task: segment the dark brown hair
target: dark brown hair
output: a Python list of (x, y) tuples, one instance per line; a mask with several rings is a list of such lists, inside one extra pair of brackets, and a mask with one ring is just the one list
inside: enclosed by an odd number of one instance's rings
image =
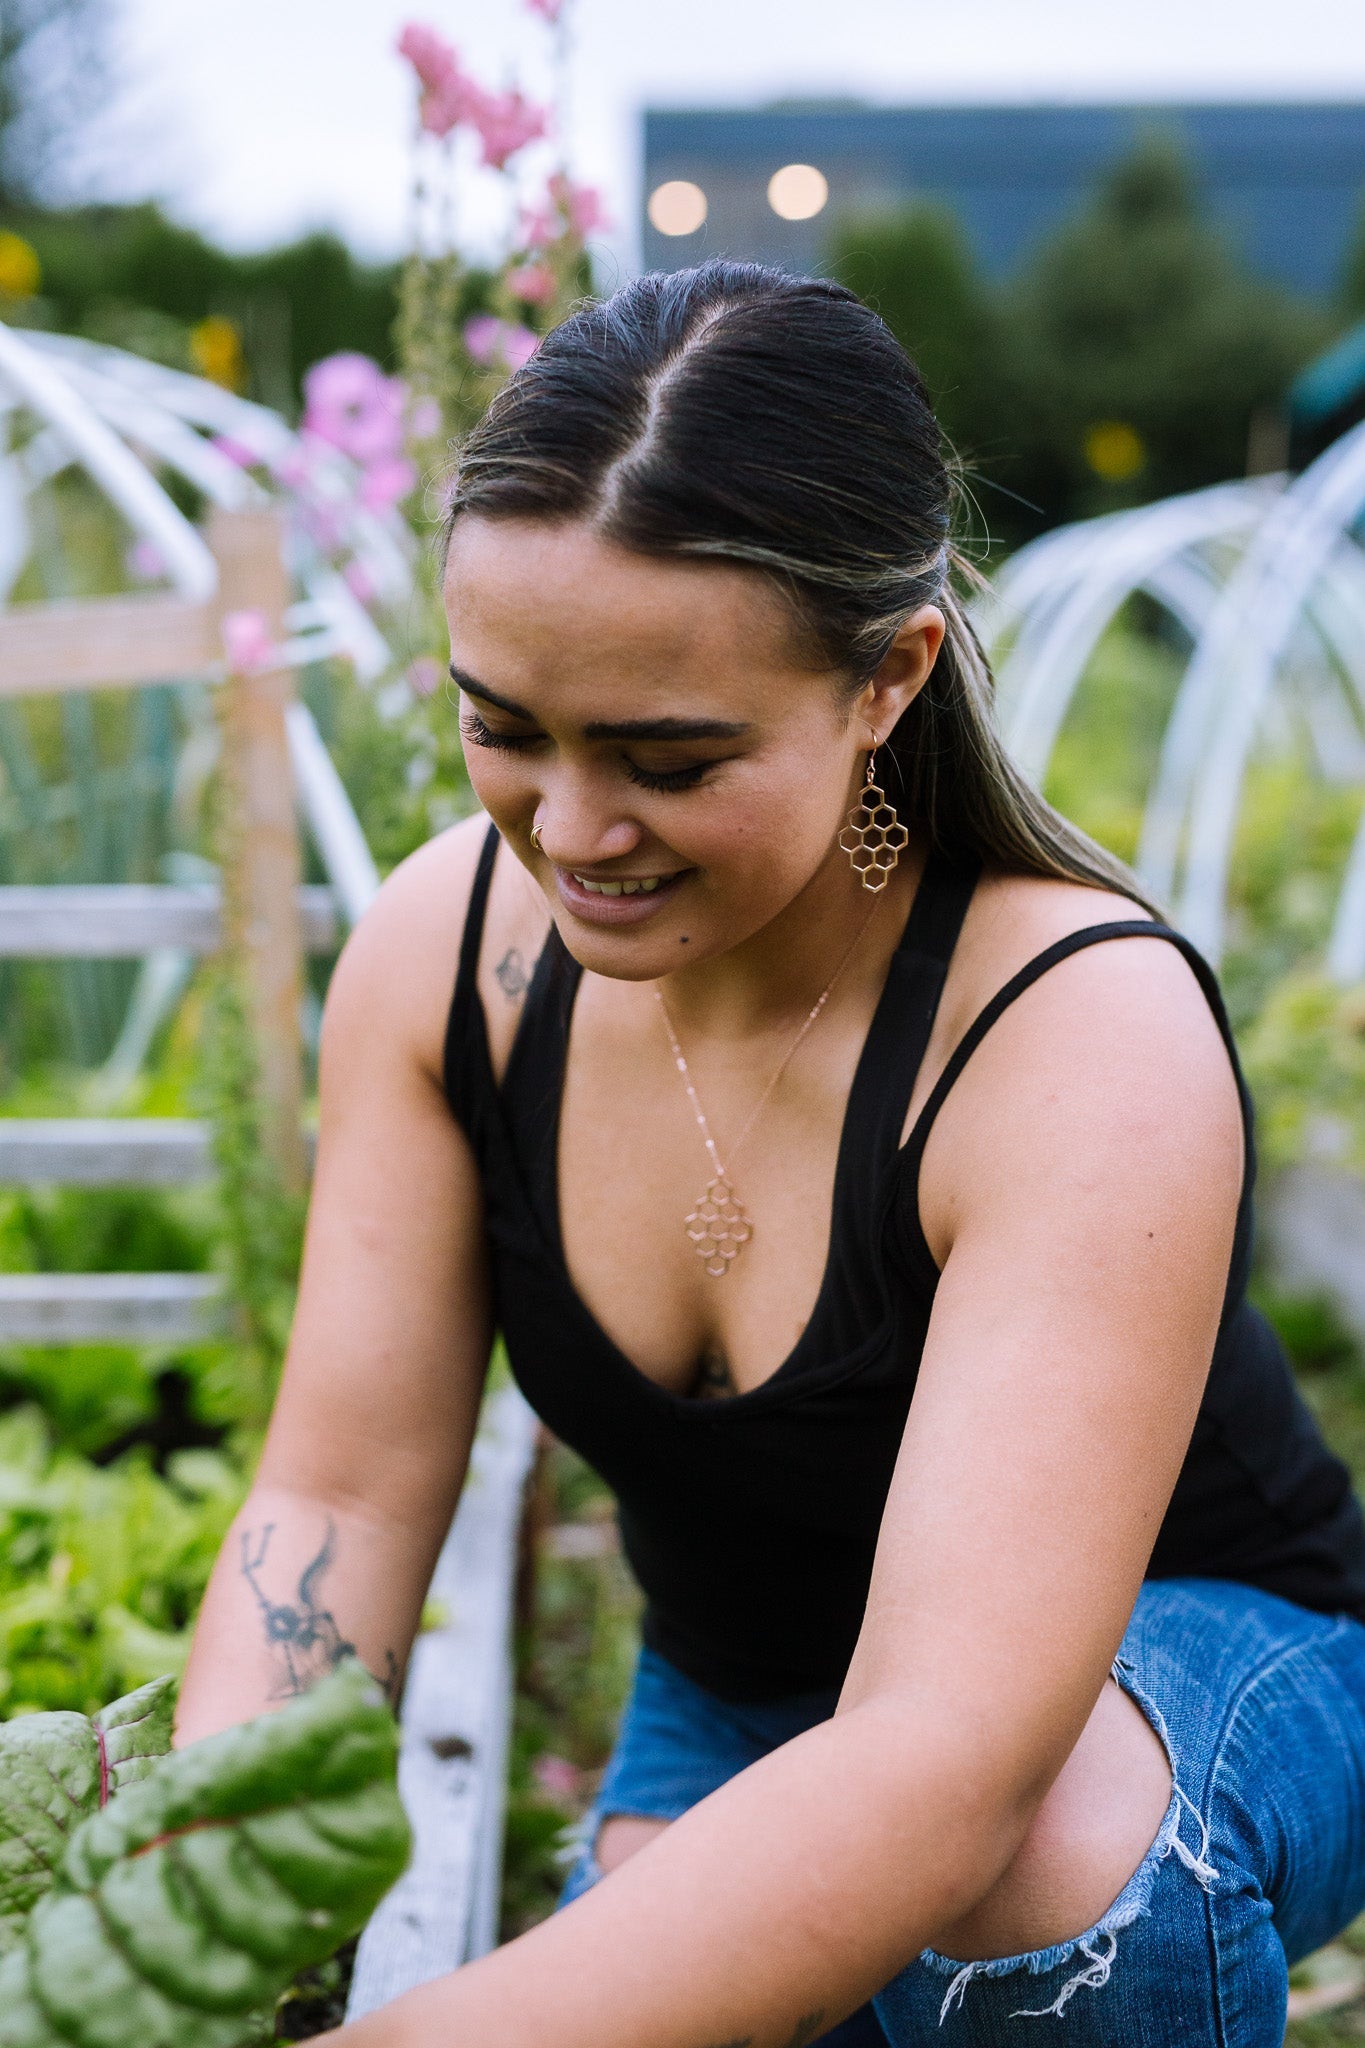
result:
[(875, 671), (907, 617), (928, 602), (944, 611), (948, 632), (933, 673), (889, 738), (901, 785), (889, 793), (947, 851), (970, 852), (1003, 869), (1080, 881), (1146, 900), (1132, 873), (1051, 808), (1009, 759), (995, 729), (991, 671), (955, 586), (971, 574), (951, 541), (957, 489), (919, 371), (881, 319), (845, 287), (746, 264), (716, 261), (692, 270), (644, 276), (564, 320), (501, 391), (462, 448), (450, 495), (445, 540), (461, 516), (591, 522), (602, 537), (641, 555), (711, 558), (753, 567), (785, 593), (811, 659), (845, 677), (852, 693)]

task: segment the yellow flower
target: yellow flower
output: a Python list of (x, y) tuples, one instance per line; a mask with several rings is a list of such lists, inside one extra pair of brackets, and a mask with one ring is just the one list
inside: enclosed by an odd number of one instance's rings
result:
[(220, 315), (209, 315), (192, 329), (189, 338), (191, 356), (200, 373), (209, 380), (229, 390), (240, 390), (244, 382), (244, 362), (240, 330), (232, 320)]
[(0, 229), (0, 295), (16, 299), (30, 298), (36, 294), (41, 282), (41, 266), (36, 252), (30, 243), (16, 233)]
[(1103, 481), (1113, 483), (1126, 481), (1142, 469), (1147, 459), (1147, 450), (1141, 437), (1134, 427), (1124, 422), (1108, 420), (1095, 423), (1086, 432), (1084, 443), (1085, 459), (1092, 471)]

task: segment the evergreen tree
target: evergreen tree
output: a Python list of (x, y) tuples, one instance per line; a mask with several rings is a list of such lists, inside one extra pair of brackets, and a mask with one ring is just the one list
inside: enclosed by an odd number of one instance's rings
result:
[(1199, 487), (1244, 472), (1250, 424), (1258, 411), (1281, 406), (1288, 382), (1325, 342), (1332, 326), (1326, 314), (1249, 272), (1203, 212), (1186, 159), (1167, 140), (1152, 136), (1106, 178), (1090, 204), (1043, 245), (1003, 298), (1012, 347), (1002, 368), (1010, 384), (1017, 440), (1004, 474), (1052, 520)]

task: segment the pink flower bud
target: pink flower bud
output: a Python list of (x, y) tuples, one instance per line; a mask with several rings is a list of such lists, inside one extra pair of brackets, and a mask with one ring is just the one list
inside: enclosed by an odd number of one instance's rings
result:
[(406, 457), (385, 454), (368, 464), (362, 476), (359, 495), (362, 504), (371, 511), (385, 510), (409, 494), (418, 481), (416, 467)]
[(419, 656), (408, 666), (407, 679), (409, 686), (418, 699), (430, 698), (441, 684), (444, 673), (440, 663), (432, 656)]
[(516, 267), (507, 274), (506, 284), (515, 297), (528, 304), (544, 304), (553, 298), (556, 289), (554, 275), (543, 263), (526, 263)]
[(262, 457), (252, 448), (230, 436), (220, 435), (214, 437), (212, 444), (219, 454), (244, 470), (250, 469), (262, 461)]
[(551, 1754), (544, 1754), (537, 1759), (533, 1767), (533, 1774), (539, 1787), (552, 1797), (558, 1799), (571, 1799), (577, 1794), (582, 1774), (571, 1762)]
[(228, 668), (234, 674), (252, 674), (268, 668), (274, 659), (274, 647), (267, 620), (260, 610), (240, 610), (226, 614), (221, 623), (223, 644)]
[(128, 574), (136, 580), (144, 582), (155, 582), (167, 577), (167, 565), (161, 552), (151, 540), (143, 536), (136, 539), (129, 548), (125, 557), (125, 567)]
[(474, 315), (466, 324), (463, 335), (470, 353), (475, 361), (487, 367), (501, 366), (513, 371), (522, 367), (539, 345), (539, 338), (528, 327), (503, 321), (490, 314)]

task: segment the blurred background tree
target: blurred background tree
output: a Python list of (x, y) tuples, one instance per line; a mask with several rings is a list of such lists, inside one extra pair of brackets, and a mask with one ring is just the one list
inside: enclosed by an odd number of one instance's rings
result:
[(1253, 274), (1206, 216), (1188, 161), (1174, 144), (1155, 133), (1103, 180), (1086, 208), (1042, 243), (1016, 276), (994, 287), (981, 274), (952, 215), (920, 207), (838, 223), (829, 246), (830, 271), (872, 301), (920, 363), (950, 439), (963, 457), (992, 532), (1007, 544), (1064, 521), (1244, 474), (1254, 423), (1279, 407), (1291, 379), (1329, 340), (1357, 295), (1365, 300), (1365, 232), (1339, 308), (1314, 305)]

